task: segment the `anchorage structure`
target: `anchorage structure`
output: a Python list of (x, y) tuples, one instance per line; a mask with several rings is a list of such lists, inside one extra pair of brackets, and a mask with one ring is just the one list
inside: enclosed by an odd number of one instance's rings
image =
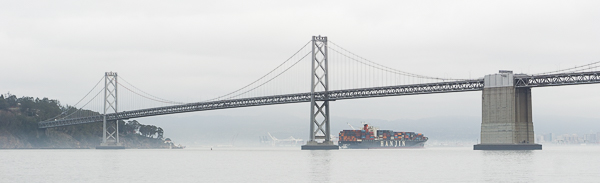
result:
[(515, 87), (515, 79), (512, 71), (507, 71), (501, 70), (499, 74), (486, 75), (484, 79), (484, 88), (482, 94), (482, 112), (481, 135), (481, 144), (474, 145), (474, 150), (542, 150), (542, 145), (534, 143), (534, 135), (532, 115), (532, 110), (531, 87)]
[(103, 115), (103, 137), (101, 145), (96, 147), (99, 149), (124, 149), (124, 146), (120, 143), (119, 139), (118, 128), (118, 120), (110, 121), (107, 124), (107, 112), (117, 114), (117, 106), (118, 102), (117, 91), (117, 72), (106, 72), (105, 75), (104, 100)]
[[(339, 149), (339, 146), (333, 144), (330, 138), (329, 98), (328, 72), (327, 37), (313, 36), (312, 39), (312, 47), (311, 76), (311, 90), (310, 97), (311, 95), (310, 103), (311, 108), (310, 125), (310, 138), (306, 145), (302, 146), (302, 150), (318, 150)], [(321, 92), (325, 93), (325, 98), (318, 100), (315, 92)]]

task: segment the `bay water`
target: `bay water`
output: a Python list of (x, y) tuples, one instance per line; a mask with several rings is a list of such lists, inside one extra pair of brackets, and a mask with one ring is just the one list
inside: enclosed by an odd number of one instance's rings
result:
[(470, 147), (429, 147), (422, 149), (378, 150), (301, 151), (300, 147), (278, 148), (211, 148), (103, 150), (87, 149), (0, 150), (0, 182), (141, 182), (145, 183), (152, 182), (600, 182), (600, 146), (594, 145), (585, 146), (545, 146), (540, 151), (475, 151)]

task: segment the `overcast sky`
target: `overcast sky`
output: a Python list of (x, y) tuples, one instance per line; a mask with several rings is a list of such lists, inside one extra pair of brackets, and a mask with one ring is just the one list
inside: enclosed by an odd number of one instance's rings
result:
[[(177, 101), (197, 101), (233, 91), (261, 76), (289, 57), (314, 35), (322, 35), (361, 56), (390, 67), (422, 75), (461, 78), (478, 78), (504, 69), (527, 73), (538, 73), (600, 61), (600, 1), (325, 1), (62, 1), (18, 1), (0, 0), (0, 93), (10, 92), (19, 96), (47, 97), (60, 100), (64, 104), (74, 104), (108, 71), (115, 71), (137, 86), (157, 96)], [(337, 101), (332, 104), (332, 115), (363, 118), (395, 119), (458, 115), (467, 116), (481, 116), (481, 92), (456, 93)], [(596, 104), (600, 102), (600, 86), (588, 85), (541, 88), (533, 88), (534, 122), (536, 115), (567, 115), (600, 118)], [(194, 115), (259, 115), (274, 112), (308, 117), (309, 103), (273, 106), (194, 113)]]

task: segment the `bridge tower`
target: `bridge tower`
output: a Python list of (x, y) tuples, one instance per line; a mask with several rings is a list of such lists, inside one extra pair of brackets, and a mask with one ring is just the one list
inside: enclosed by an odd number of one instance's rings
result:
[[(340, 147), (332, 143), (331, 138), (330, 128), (329, 101), (327, 93), (329, 91), (328, 78), (328, 60), (327, 37), (323, 36), (312, 36), (312, 45), (311, 78), (311, 87), (310, 134), (308, 143), (300, 148), (303, 150), (336, 150)], [(321, 101), (317, 101), (315, 97), (315, 92), (321, 92), (322, 90), (325, 94), (325, 98)]]
[(113, 113), (117, 114), (117, 106), (118, 102), (117, 91), (117, 72), (106, 72), (105, 75), (104, 100), (103, 115), (103, 134), (101, 146), (97, 146), (97, 149), (124, 149), (124, 146), (120, 143), (119, 139), (118, 128), (118, 120), (111, 121), (107, 121), (106, 117), (107, 113)]
[(474, 146), (474, 150), (539, 150), (543, 146), (534, 143), (534, 134), (532, 118), (532, 109), (531, 88), (525, 87), (515, 87), (515, 85), (512, 71), (500, 71), (499, 74), (486, 75), (484, 78), (484, 88), (482, 94), (482, 112), (481, 135), (481, 143)]

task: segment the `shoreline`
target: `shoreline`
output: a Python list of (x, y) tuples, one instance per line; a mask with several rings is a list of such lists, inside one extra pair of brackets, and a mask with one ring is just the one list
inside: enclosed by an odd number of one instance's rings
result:
[[(0, 150), (33, 150), (38, 149), (36, 150), (45, 149), (97, 149), (95, 148), (62, 148), (59, 147), (55, 148), (0, 148)], [(124, 149), (170, 149), (168, 148), (127, 148), (127, 147)], [(174, 147), (173, 149), (175, 149)]]

